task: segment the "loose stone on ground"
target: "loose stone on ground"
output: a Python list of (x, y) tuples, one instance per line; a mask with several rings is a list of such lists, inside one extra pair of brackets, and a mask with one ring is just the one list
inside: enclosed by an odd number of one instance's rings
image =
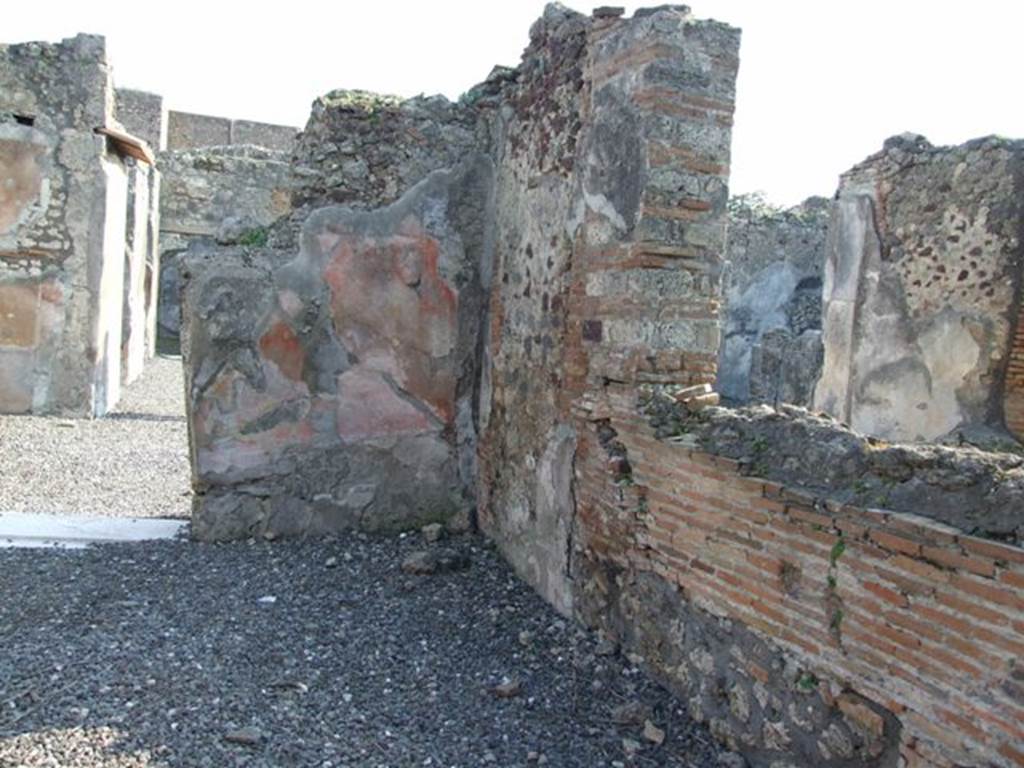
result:
[[(537, 766), (713, 766), (719, 751), (706, 730), (682, 715), (681, 705), (620, 656), (598, 656), (596, 637), (560, 618), (481, 540), (459, 537), (450, 545), (472, 559), (472, 569), (416, 579), (415, 593), (406, 592), (400, 566), (420, 545), (416, 536), (388, 539), (360, 536), (315, 542), (287, 541), (203, 545), (179, 541), (99, 547), (71, 552), (0, 550), (0, 594), (21, 597), (0, 602), (0, 766), (284, 766)], [(612, 716), (616, 704), (636, 701), (643, 718), (620, 725)], [(644, 718), (666, 733), (661, 746), (644, 737)]]

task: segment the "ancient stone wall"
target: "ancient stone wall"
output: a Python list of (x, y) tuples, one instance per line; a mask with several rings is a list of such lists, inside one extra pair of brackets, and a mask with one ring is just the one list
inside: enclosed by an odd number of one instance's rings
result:
[(924, 516), (973, 535), (1024, 546), (1024, 458), (1018, 453), (990, 453), (976, 449), (924, 444), (890, 444), (856, 433), (825, 415), (790, 406), (753, 406), (736, 409), (715, 409), (691, 415), (682, 407), (658, 408), (657, 436), (690, 443), (709, 453), (748, 463), (753, 473), (858, 507), (877, 507)]
[[(433, 99), (405, 102), (340, 91), (321, 100), (296, 153), (297, 206), (258, 243), (192, 254), (186, 262), (184, 348), (197, 505), (193, 533), (207, 539), (409, 527), (434, 518), (460, 528), (472, 514), (520, 574), (559, 610), (603, 631), (640, 665), (678, 692), (692, 713), (755, 767), (1020, 765), (1021, 678), (1017, 660), (1024, 645), (1024, 558), (1019, 547), (1024, 516), (1021, 458), (952, 448), (886, 446), (794, 409), (699, 410), (716, 397), (701, 390), (684, 405), (657, 406), (664, 393), (715, 382), (719, 357), (731, 131), (740, 33), (724, 24), (695, 20), (683, 6), (638, 11), (631, 19), (605, 8), (589, 18), (552, 4), (534, 26), (520, 67), (497, 70), (456, 105)], [(1001, 186), (992, 198), (1006, 203), (1012, 190)]]
[(760, 402), (810, 405), (822, 363), (821, 320), (821, 296), (829, 202), (822, 198), (812, 198), (788, 210), (778, 210), (750, 196), (731, 199), (728, 245), (728, 262), (725, 270), (723, 332), (717, 388), (724, 397), (735, 403)]
[(245, 120), (233, 120), (226, 118), (170, 110), (167, 115), (166, 142), (160, 147), (175, 151), (233, 145), (251, 145), (286, 154), (290, 154), (294, 148), (297, 130), (290, 126), (262, 123)]
[(292, 127), (173, 111), (167, 113), (165, 150), (159, 157), (162, 180), (160, 216), (161, 249), (158, 323), (160, 335), (169, 340), (177, 339), (180, 328), (181, 257), (194, 244), (207, 247), (219, 239), (224, 244), (231, 244), (241, 238), (251, 243), (265, 243), (269, 226), (292, 211), (293, 192), (302, 176), (290, 166), (291, 154), (295, 148), (298, 130)]
[(574, 204), (582, 198), (576, 167), (585, 106), (584, 79), (588, 23), (585, 17), (550, 6), (532, 29), (519, 76), (503, 87), (499, 79), (471, 94), (480, 108), (493, 116), (497, 158), (495, 263), (490, 302), (490, 327), (484, 346), (480, 410), (481, 449), (480, 453), (479, 522), (522, 576), (563, 612), (570, 613), (572, 598), (566, 584), (569, 539), (573, 515), (571, 489), (575, 434), (559, 393), (566, 376), (568, 300), (578, 220)]
[(518, 112), (505, 128), (506, 153), (499, 172), (507, 174), (506, 187), (498, 190), (499, 227), (496, 274), (491, 303), (492, 331), (486, 351), (481, 409), (482, 428), (480, 522), (521, 574), (563, 611), (572, 611), (571, 556), (591, 540), (615, 540), (616, 530), (598, 530), (594, 501), (576, 476), (592, 461), (602, 466), (615, 457), (581, 439), (580, 400), (611, 381), (674, 380), (693, 382), (713, 380), (718, 339), (718, 284), (724, 249), (729, 142), (738, 34), (723, 25), (694, 21), (684, 9), (667, 9), (624, 20), (609, 16), (591, 20), (551, 8), (534, 28), (515, 91)]
[(157, 94), (131, 89), (117, 88), (116, 93), (116, 117), (129, 133), (145, 141), (155, 153), (162, 151), (167, 147), (168, 122), (168, 114), (163, 101), (163, 97)]
[(373, 209), (393, 202), (432, 171), (455, 166), (466, 154), (478, 150), (482, 144), (477, 139), (477, 111), (464, 104), (452, 103), (440, 96), (403, 99), (355, 90), (335, 90), (314, 101), (308, 123), (298, 138), (295, 150), (298, 180), (294, 203), (303, 217), (313, 208), (326, 205), (341, 204), (360, 209)]
[(162, 181), (160, 199), (160, 295), (159, 322), (161, 336), (174, 338), (178, 335), (180, 324), (180, 258), (192, 243), (213, 243), (226, 219), (233, 220), (221, 239), (231, 240), (242, 236), (265, 242), (267, 227), (291, 211), (294, 179), (287, 156), (282, 153), (253, 146), (226, 146), (163, 152), (159, 158)]
[[(129, 198), (126, 227), (122, 334), (122, 383), (127, 384), (140, 375), (146, 358), (155, 354), (158, 301), (158, 283), (160, 271), (160, 247), (159, 243), (161, 178), (158, 168), (128, 158)], [(166, 144), (167, 117), (161, 96), (136, 90), (117, 89), (115, 117), (128, 133), (144, 140), (154, 152)]]
[(117, 401), (121, 379), (121, 337), (128, 182), (127, 164), (94, 129), (113, 126), (114, 95), (102, 37), (81, 35), (58, 44), (34, 43), (0, 46), (0, 317), (0, 410), (11, 412), (62, 412), (101, 415)]
[[(835, 484), (822, 494), (746, 476), (739, 462), (657, 440), (636, 402), (647, 384), (708, 384), (716, 379), (717, 328), (736, 33), (721, 25), (695, 22), (679, 11), (665, 10), (630, 20), (583, 20), (551, 10), (537, 26), (517, 79), (523, 111), (500, 123), (506, 144), (498, 172), (496, 266), (481, 402), (479, 522), (521, 574), (558, 608), (602, 630), (681, 695), (692, 713), (755, 766), (915, 765), (1019, 764), (1019, 676), (1013, 664), (1022, 642), (1021, 550), (971, 533), (1019, 542), (1024, 504), (1020, 458), (937, 449), (884, 450), (831, 424), (813, 437), (799, 419), (779, 434), (754, 435), (749, 441), (788, 471), (805, 466), (804, 486), (834, 461)], [(548, 134), (529, 114), (543, 114), (566, 129)], [(853, 480), (852, 499), (817, 504)], [(826, 445), (844, 455), (820, 459)], [(579, 95), (565, 83), (581, 76)], [(906, 511), (879, 511), (887, 503)]]
[(1003, 381), (1010, 352), (1024, 266), (1024, 243), (1021, 239), (1024, 204), (1024, 143), (994, 138), (982, 139), (954, 148), (934, 148), (921, 137), (905, 136), (889, 140), (884, 150), (843, 175), (830, 227), (824, 290), (825, 368), (815, 395), (815, 407), (835, 415), (860, 431), (888, 439), (935, 440), (954, 430), (982, 426), (997, 429), (1004, 427)]

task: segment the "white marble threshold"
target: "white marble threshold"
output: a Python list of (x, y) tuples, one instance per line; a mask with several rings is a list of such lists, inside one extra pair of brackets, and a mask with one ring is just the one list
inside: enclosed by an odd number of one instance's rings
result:
[(173, 539), (187, 531), (188, 520), (178, 519), (108, 517), (0, 512), (0, 547), (27, 547), (77, 549), (96, 543), (121, 542), (134, 542), (163, 539)]

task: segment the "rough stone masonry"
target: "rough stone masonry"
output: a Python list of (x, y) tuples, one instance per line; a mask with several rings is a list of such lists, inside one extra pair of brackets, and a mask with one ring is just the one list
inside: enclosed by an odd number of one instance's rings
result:
[(289, 160), (298, 130), (288, 127), (169, 111), (162, 120), (164, 138), (158, 160), (161, 169), (159, 333), (168, 342), (177, 339), (180, 327), (180, 277), (182, 256), (193, 242), (230, 244), (240, 239), (258, 241), (263, 238), (268, 227), (291, 211), (293, 189), (300, 174), (294, 172)]
[[(205, 539), (413, 527), (428, 520), (483, 529), (520, 574), (561, 611), (599, 629), (678, 695), (694, 717), (754, 766), (1022, 766), (1023, 752), (1024, 555), (1019, 547), (1024, 509), (1021, 458), (952, 447), (919, 452), (852, 435), (834, 422), (785, 408), (733, 412), (709, 408), (720, 355), (731, 130), (740, 33), (675, 6), (638, 11), (631, 19), (610, 8), (586, 17), (552, 4), (536, 24), (519, 67), (497, 69), (455, 105), (440, 99), (398, 100), (341, 90), (319, 101), (298, 147), (292, 211), (268, 233), (267, 243), (195, 250), (186, 258), (183, 327), (196, 503), (193, 533)], [(978, 177), (970, 220), (987, 205), (995, 222), (1012, 221), (1012, 187), (1002, 173)], [(913, 198), (909, 184), (888, 194), (890, 203)]]
[[(0, 381), (0, 412), (102, 416), (117, 402), (121, 387), (135, 379), (156, 349), (158, 297), (162, 297), (162, 329), (177, 335), (177, 255), (192, 238), (214, 240), (228, 211), (235, 216), (237, 236), (257, 232), (290, 210), (292, 175), (286, 160), (297, 131), (288, 127), (167, 111), (159, 94), (115, 88), (102, 37), (81, 35), (57, 44), (31, 43), (0, 46)], [(213, 140), (230, 146), (207, 148), (204, 143)], [(169, 140), (175, 149), (163, 152)]]
[[(146, 163), (129, 158), (125, 148), (140, 142), (121, 132), (115, 117), (114, 92), (102, 37), (81, 35), (58, 44), (32, 43), (0, 46), (0, 331), (0, 411), (9, 413), (48, 412), (101, 415), (117, 402), (122, 382), (136, 377), (152, 344), (151, 323), (156, 293), (145, 266), (151, 256), (150, 225), (155, 209), (156, 172)], [(113, 140), (97, 134), (97, 129), (119, 131)]]
[(728, 259), (723, 288), (725, 309), (722, 325), (723, 333), (716, 390), (734, 403), (761, 402), (810, 406), (823, 361), (821, 309), (822, 278), (826, 235), (829, 218), (829, 202), (823, 198), (811, 198), (788, 210), (778, 210), (753, 196), (739, 196), (729, 201)]
[(813, 404), (866, 433), (894, 440), (935, 440), (958, 428), (987, 427), (1019, 426), (1014, 408), (1020, 387), (1008, 372), (1011, 357), (1020, 355), (1013, 343), (1021, 307), (1024, 261), (1022, 183), (1024, 176), (1024, 142), (990, 137), (953, 148), (933, 148), (922, 136), (906, 135), (888, 140), (883, 150), (843, 175), (831, 222), (824, 283), (825, 361)]

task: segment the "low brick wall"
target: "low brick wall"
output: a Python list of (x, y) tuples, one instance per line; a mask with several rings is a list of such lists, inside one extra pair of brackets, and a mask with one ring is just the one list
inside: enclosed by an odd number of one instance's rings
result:
[[(858, 731), (868, 752), (884, 750), (887, 712), (900, 729), (899, 751), (908, 766), (1024, 765), (1024, 550), (963, 534), (954, 528), (914, 515), (842, 505), (744, 473), (743, 463), (656, 439), (630, 387), (620, 387), (586, 408), (593, 431), (580, 439), (587, 446), (576, 477), (582, 487), (581, 522), (591, 557), (616, 561), (622, 568), (654, 575), (677, 588), (681, 599), (712, 617), (723, 617), (776, 646), (787, 663), (799, 665), (822, 698), (845, 714), (856, 747)], [(600, 449), (602, 431), (611, 430), (625, 454), (610, 471)], [(752, 686), (770, 673), (730, 657), (728, 674), (746, 674)], [(719, 735), (741, 734), (747, 725), (731, 711), (718, 724)], [(765, 713), (765, 723), (788, 735), (801, 728), (783, 713), (775, 722)], [(678, 668), (660, 669), (659, 658), (646, 658), (656, 672), (681, 686)], [(771, 738), (746, 745), (740, 735), (738, 747), (758, 753)], [(677, 640), (666, 634), (662, 642), (670, 646)]]

